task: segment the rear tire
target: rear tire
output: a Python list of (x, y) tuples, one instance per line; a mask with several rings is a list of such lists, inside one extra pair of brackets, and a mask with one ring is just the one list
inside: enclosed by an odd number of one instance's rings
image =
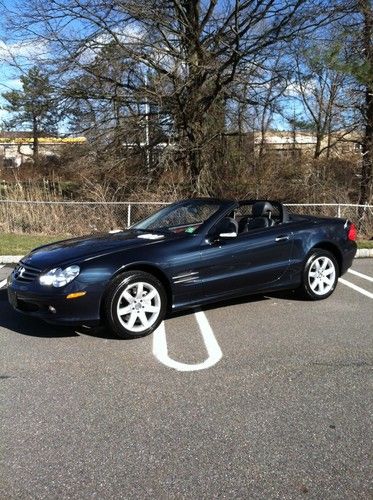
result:
[(339, 267), (335, 256), (327, 250), (315, 248), (308, 258), (303, 269), (302, 283), (300, 290), (302, 295), (309, 300), (320, 300), (325, 299), (333, 293), (337, 285), (339, 273)]
[(113, 280), (107, 292), (104, 306), (106, 322), (112, 331), (120, 338), (134, 338), (146, 336), (153, 332), (159, 325), (164, 318), (167, 307), (167, 297), (164, 288), (158, 279), (151, 274), (140, 271), (130, 271), (122, 274)]

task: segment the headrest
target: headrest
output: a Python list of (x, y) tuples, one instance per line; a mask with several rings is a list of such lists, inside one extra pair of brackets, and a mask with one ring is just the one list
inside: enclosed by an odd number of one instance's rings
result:
[(274, 208), (271, 203), (262, 201), (264, 202), (257, 202), (253, 204), (252, 209), (252, 214), (254, 218), (257, 217), (263, 217), (268, 216), (269, 211), (271, 214), (274, 210)]

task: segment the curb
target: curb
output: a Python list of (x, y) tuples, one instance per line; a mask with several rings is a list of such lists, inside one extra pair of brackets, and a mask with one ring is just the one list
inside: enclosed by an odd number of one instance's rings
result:
[(355, 258), (366, 258), (373, 257), (373, 248), (369, 249), (358, 249)]
[(15, 264), (19, 262), (23, 257), (23, 255), (10, 256), (8, 255), (6, 256), (0, 256), (0, 264)]
[[(0, 256), (0, 264), (15, 264), (19, 262), (22, 258), (24, 256), (11, 256), (7, 255), (9, 256)], [(373, 248), (371, 249), (358, 249), (355, 258), (373, 258)]]

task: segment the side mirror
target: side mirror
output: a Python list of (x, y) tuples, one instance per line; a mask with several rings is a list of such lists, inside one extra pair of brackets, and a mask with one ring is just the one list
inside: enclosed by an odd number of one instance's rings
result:
[(218, 225), (215, 229), (215, 234), (220, 238), (233, 238), (237, 237), (238, 231), (238, 227), (237, 223), (234, 219), (227, 217), (225, 217), (220, 221)]
[(224, 238), (233, 238), (237, 237), (237, 233), (235, 232), (223, 232), (219, 234), (219, 237)]

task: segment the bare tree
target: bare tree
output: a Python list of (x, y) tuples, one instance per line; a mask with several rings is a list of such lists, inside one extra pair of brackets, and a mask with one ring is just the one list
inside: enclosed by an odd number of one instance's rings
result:
[(289, 89), (291, 97), (300, 103), (294, 107), (298, 111), (286, 117), (290, 123), (297, 128), (314, 133), (316, 139), (314, 153), (314, 158), (318, 159), (324, 151), (329, 158), (331, 148), (341, 141), (347, 140), (348, 136), (356, 129), (357, 125), (356, 119), (350, 111), (349, 97), (346, 93), (346, 75), (336, 68), (334, 60), (338, 53), (335, 47), (335, 39), (323, 41), (321, 45), (298, 38), (293, 58), (294, 64), (293, 81)]
[[(310, 32), (319, 26), (334, 13), (331, 7), (326, 10), (324, 2), (315, 0), (228, 0), (224, 2), (193, 0), (146, 1), (118, 0), (83, 2), (79, 0), (29, 0), (19, 4), (14, 14), (9, 17), (11, 25), (21, 34), (47, 43), (55, 65), (60, 73), (60, 86), (87, 75), (98, 82), (104, 82), (108, 92), (99, 99), (94, 96), (97, 103), (111, 100), (118, 124), (124, 108), (117, 103), (137, 104), (142, 114), (147, 115), (145, 103), (152, 103), (167, 123), (172, 122), (173, 139), (189, 171), (191, 191), (201, 191), (199, 183), (201, 172), (209, 166), (209, 158), (205, 155), (206, 147), (219, 134), (215, 117), (236, 79), (259, 73), (264, 61), (272, 56), (274, 51), (301, 33)], [(119, 65), (126, 65), (126, 72), (111, 70)], [(105, 52), (107, 61), (102, 66), (102, 56)], [(224, 128), (224, 119), (219, 122)]]

